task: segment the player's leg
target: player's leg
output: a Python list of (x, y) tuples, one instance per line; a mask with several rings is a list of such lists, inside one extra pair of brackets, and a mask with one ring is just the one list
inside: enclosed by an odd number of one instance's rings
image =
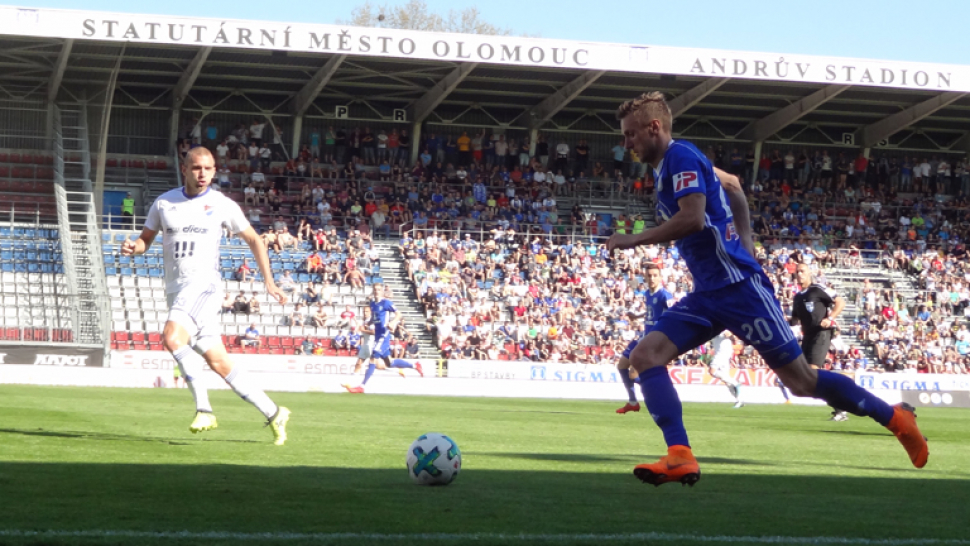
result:
[(622, 407), (615, 411), (619, 414), (624, 414), (628, 412), (640, 412), (640, 406), (636, 397), (633, 378), (631, 376), (631, 371), (630, 354), (640, 341), (634, 339), (626, 348), (623, 352), (617, 364), (617, 370), (627, 394), (628, 398), (628, 402)]
[(274, 443), (282, 446), (286, 439), (285, 427), (291, 413), (287, 408), (278, 406), (241, 369), (235, 368), (223, 344), (218, 319), (222, 298), (215, 286), (210, 290), (205, 292), (194, 303), (188, 313), (189, 318), (197, 325), (198, 331), (195, 348), (204, 357), (210, 368), (222, 377), (237, 395), (254, 406), (266, 417), (274, 435)]
[(785, 400), (786, 405), (791, 403), (790, 396), (790, 392), (779, 377), (776, 376), (775, 381), (776, 386), (778, 386)]
[(675, 306), (663, 314), (654, 329), (643, 338), (631, 352), (630, 359), (632, 366), (638, 373), (643, 397), (649, 413), (662, 432), (669, 452), (656, 463), (638, 465), (634, 470), (635, 476), (644, 482), (659, 486), (664, 483), (675, 481), (692, 485), (700, 478), (700, 470), (691, 450), (682, 415), (682, 404), (670, 378), (667, 367), (677, 356), (707, 341), (725, 328), (719, 324), (713, 324), (703, 316), (703, 297), (696, 293), (692, 293), (678, 302)]
[(204, 351), (205, 360), (214, 371), (219, 374), (239, 397), (251, 404), (265, 416), (274, 434), (274, 444), (283, 445), (287, 439), (286, 426), (291, 413), (289, 409), (278, 405), (261, 389), (257, 386), (250, 376), (234, 366), (219, 336), (200, 336), (197, 347)]
[(728, 363), (719, 361), (717, 356), (712, 364), (711, 369), (711, 376), (725, 384), (728, 390), (735, 399), (735, 408), (744, 407), (740, 399), (740, 383), (731, 377), (728, 368)]
[[(812, 337), (807, 337), (803, 339), (802, 346), (802, 350), (809, 365), (815, 369), (821, 369), (824, 365), (825, 361), (831, 341), (831, 334), (826, 331), (823, 331)], [(830, 420), (835, 421), (848, 421), (847, 412), (833, 407)]]
[(868, 416), (892, 431), (903, 445), (915, 467), (922, 468), (928, 459), (928, 447), (916, 424), (913, 408), (903, 403), (894, 407), (856, 384), (852, 379), (837, 373), (813, 369), (809, 364), (783, 316), (768, 277), (756, 276), (745, 281), (746, 285), (730, 293), (729, 298), (749, 297), (747, 305), (738, 300), (724, 302), (723, 312), (733, 314), (740, 325), (735, 332), (753, 343), (767, 364), (771, 367), (786, 386), (797, 396), (819, 398), (835, 408), (861, 416)]
[(167, 295), (169, 314), (162, 333), (162, 341), (164, 348), (172, 354), (193, 397), (196, 407), (196, 415), (190, 427), (190, 431), (195, 433), (216, 428), (218, 424), (213, 414), (206, 387), (203, 380), (204, 360), (190, 345), (192, 335), (198, 333), (198, 327), (191, 317), (188, 305), (196, 301), (205, 293), (211, 297), (210, 290), (200, 292), (188, 291), (184, 293), (171, 293)]
[[(412, 363), (399, 358), (391, 359), (385, 357), (384, 359), (385, 363), (388, 367), (400, 370), (407, 369), (415, 369), (423, 378), (423, 371), (420, 362)], [(403, 377), (403, 372), (401, 372), (401, 373)]]

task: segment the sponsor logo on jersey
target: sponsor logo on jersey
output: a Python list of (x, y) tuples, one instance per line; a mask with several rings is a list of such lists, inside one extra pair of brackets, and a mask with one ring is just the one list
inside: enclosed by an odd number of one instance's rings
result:
[(699, 188), (699, 181), (697, 172), (693, 171), (686, 171), (674, 175), (673, 178), (675, 192), (680, 192), (690, 188)]
[(181, 233), (204, 234), (208, 233), (209, 229), (192, 225), (191, 225), (180, 228), (172, 227), (166, 228), (166, 233), (171, 234)]

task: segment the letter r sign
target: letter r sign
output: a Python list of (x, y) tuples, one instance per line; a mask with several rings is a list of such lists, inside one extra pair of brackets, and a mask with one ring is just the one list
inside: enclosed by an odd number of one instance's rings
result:
[(404, 109), (393, 109), (393, 121), (398, 122), (403, 122), (407, 121), (407, 111)]

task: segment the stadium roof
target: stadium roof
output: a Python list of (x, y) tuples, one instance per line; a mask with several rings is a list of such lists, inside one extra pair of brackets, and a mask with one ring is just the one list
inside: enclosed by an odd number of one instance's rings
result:
[(677, 116), (674, 133), (695, 138), (742, 142), (758, 141), (964, 152), (970, 149), (970, 66), (613, 44), (500, 36), (442, 34), (402, 30), (5, 7), (0, 7), (0, 98), (19, 99), (43, 95), (48, 100), (70, 101), (93, 96), (116, 78), (115, 108), (171, 110), (174, 104), (187, 111), (325, 119), (345, 116), (349, 119), (491, 127), (526, 128), (594, 134), (619, 132), (613, 114), (619, 102), (647, 90), (666, 91)]

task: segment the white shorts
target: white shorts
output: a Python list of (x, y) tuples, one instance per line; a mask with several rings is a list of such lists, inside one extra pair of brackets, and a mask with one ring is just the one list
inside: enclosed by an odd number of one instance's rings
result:
[(167, 298), (169, 309), (167, 320), (179, 324), (188, 332), (191, 338), (196, 339), (210, 337), (221, 339), (222, 330), (219, 316), (223, 297), (221, 286), (213, 283), (203, 283), (198, 285), (190, 285), (183, 288), (178, 292), (167, 293)]
[(712, 376), (717, 377), (722, 375), (726, 376), (729, 375), (730, 363), (727, 359), (720, 359), (716, 358), (711, 361), (710, 367), (710, 372)]
[(358, 351), (357, 358), (363, 360), (367, 360), (371, 357), (372, 347), (372, 342), (368, 342), (366, 343), (361, 343)]

